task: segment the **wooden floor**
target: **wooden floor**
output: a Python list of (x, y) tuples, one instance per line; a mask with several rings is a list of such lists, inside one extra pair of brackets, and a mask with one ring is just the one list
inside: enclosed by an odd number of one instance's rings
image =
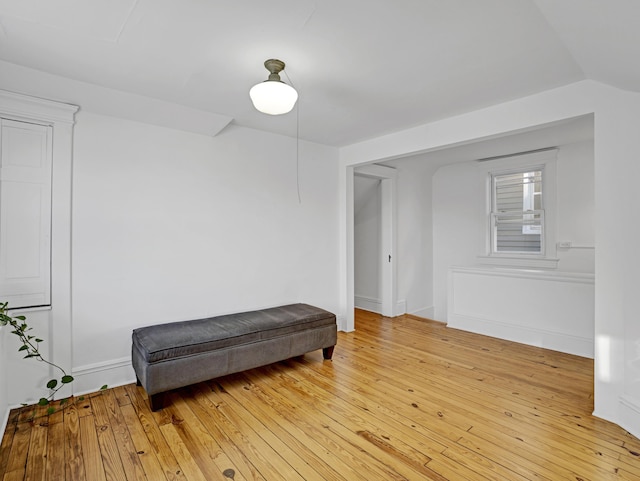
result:
[(28, 421), (32, 409), (14, 410), (0, 447), (0, 480), (100, 481), (105, 480), (191, 481), (234, 480), (342, 480), (346, 481), (403, 480), (640, 480), (640, 441), (617, 426), (593, 417), (593, 361), (454, 330), (437, 323), (403, 316), (393, 320), (358, 311), (355, 333), (340, 333), (333, 361), (323, 361), (320, 350), (299, 358), (175, 391), (169, 397), (170, 406), (157, 413), (149, 412), (144, 391), (133, 384), (104, 391), (51, 416)]

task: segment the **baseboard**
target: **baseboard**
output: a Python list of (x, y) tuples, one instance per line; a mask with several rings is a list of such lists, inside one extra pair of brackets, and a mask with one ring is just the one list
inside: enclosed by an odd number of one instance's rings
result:
[(624, 395), (620, 397), (620, 426), (631, 434), (640, 439), (640, 399), (635, 399), (629, 396)]
[[(364, 310), (369, 312), (373, 312), (378, 314), (382, 314), (382, 302), (377, 299), (365, 296), (354, 296), (354, 305), (356, 308)], [(406, 300), (398, 300), (396, 303), (393, 315), (394, 317), (402, 315), (406, 313)]]
[(381, 313), (382, 307), (381, 301), (377, 299), (365, 296), (354, 296), (354, 304), (356, 308), (376, 313)]
[(449, 327), (529, 345), (594, 359), (594, 339), (585, 338), (561, 333), (508, 324), (502, 322), (449, 313), (447, 324)]
[(123, 357), (123, 358), (80, 366), (72, 369), (72, 374), (74, 378), (73, 389), (75, 395), (81, 395), (99, 390), (102, 386), (106, 385), (110, 387), (127, 384), (131, 382), (135, 381), (135, 373), (132, 366), (130, 357)]
[[(125, 380), (121, 382), (109, 384), (107, 385), (107, 389), (110, 389), (135, 383), (136, 382), (135, 373), (132, 378)], [(75, 397), (84, 396), (95, 393), (100, 391), (100, 389), (95, 389), (95, 388), (90, 390), (75, 392), (74, 395)]]
[(350, 332), (347, 328), (347, 320), (346, 315), (337, 315), (336, 318), (336, 322), (338, 331), (349, 332)]
[(435, 320), (435, 307), (430, 307), (424, 308), (407, 313), (415, 317), (422, 318), (431, 320)]

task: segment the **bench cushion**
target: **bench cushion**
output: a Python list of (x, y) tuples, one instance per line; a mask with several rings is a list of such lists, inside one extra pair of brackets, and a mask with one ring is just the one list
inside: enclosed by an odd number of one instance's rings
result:
[(133, 331), (133, 342), (146, 362), (150, 364), (244, 344), (257, 342), (319, 327), (336, 324), (335, 315), (322, 309), (305, 304), (293, 304), (284, 306), (197, 320), (175, 322), (139, 328)]

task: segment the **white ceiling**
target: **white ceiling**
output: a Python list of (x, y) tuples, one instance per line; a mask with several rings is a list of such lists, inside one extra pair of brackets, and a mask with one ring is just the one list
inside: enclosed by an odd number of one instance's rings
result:
[(247, 94), (250, 87), (268, 77), (262, 62), (273, 57), (286, 61), (289, 80), (299, 91), (300, 138), (337, 147), (588, 78), (640, 92), (640, 2), (636, 0), (183, 0), (0, 0), (0, 60), (76, 80), (138, 94), (231, 118), (235, 124), (293, 136), (296, 132), (296, 112), (274, 118), (254, 111)]

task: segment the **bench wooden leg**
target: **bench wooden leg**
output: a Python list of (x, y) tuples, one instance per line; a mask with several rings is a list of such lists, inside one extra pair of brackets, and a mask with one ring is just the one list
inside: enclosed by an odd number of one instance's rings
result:
[(323, 358), (326, 360), (331, 360), (332, 358), (333, 353), (334, 349), (335, 346), (329, 346), (331, 347), (323, 348)]
[(149, 396), (149, 400), (151, 411), (155, 412), (163, 408), (164, 398), (164, 393), (160, 393)]

